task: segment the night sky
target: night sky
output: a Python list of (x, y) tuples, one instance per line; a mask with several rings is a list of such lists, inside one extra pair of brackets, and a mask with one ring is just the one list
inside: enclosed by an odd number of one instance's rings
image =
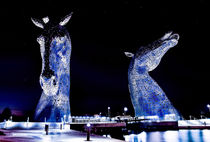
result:
[(129, 95), (127, 73), (130, 60), (124, 55), (124, 51), (135, 52), (140, 46), (148, 44), (159, 38), (169, 31), (174, 31), (180, 35), (180, 39), (178, 45), (167, 52), (163, 58), (159, 66), (153, 71), (149, 73), (164, 91), (172, 103), (183, 116), (194, 115), (199, 115), (201, 111), (205, 113), (208, 111), (206, 105), (210, 104), (209, 83), (209, 31), (209, 5), (207, 5), (207, 0), (193, 0), (183, 3), (183, 0), (169, 1), (170, 0), (161, 1), (135, 0), (131, 1), (127, 0), (116, 1), (112, 0), (96, 1), (79, 1), (49, 0), (44, 2), (41, 0), (34, 1), (7, 1), (0, 5), (0, 39), (1, 43), (0, 60), (0, 113), (5, 107), (9, 107), (14, 114), (20, 115), (29, 112), (33, 113), (35, 109), (42, 91), (39, 82), (39, 76), (41, 72), (41, 58), (39, 45), (35, 39), (41, 34), (41, 30), (33, 25), (30, 18), (32, 17), (40, 19), (48, 15), (51, 21), (59, 23), (59, 20), (71, 12), (74, 12), (70, 21), (66, 26), (70, 34), (72, 43), (71, 65), (71, 76), (70, 103), (72, 115), (92, 115), (101, 112), (105, 115), (108, 106), (111, 106), (111, 112), (115, 114), (121, 114), (124, 106), (128, 107), (128, 113), (133, 115), (133, 109)]

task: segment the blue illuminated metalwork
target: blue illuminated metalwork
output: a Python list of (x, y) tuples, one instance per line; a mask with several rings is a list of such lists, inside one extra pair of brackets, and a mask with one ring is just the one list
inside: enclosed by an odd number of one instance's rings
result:
[(43, 90), (42, 94), (36, 109), (35, 115), (35, 119), (38, 121), (59, 122), (64, 121), (68, 121), (70, 114), (70, 105), (69, 101), (70, 87), (70, 64), (71, 46), (71, 42), (70, 37), (67, 31), (64, 26), (71, 18), (71, 14), (65, 17), (58, 25), (54, 25), (49, 22), (49, 18), (46, 17), (41, 20), (36, 19), (32, 18), (32, 22), (38, 27), (42, 28), (44, 30), (42, 35), (36, 39), (40, 45), (40, 49), (42, 60), (42, 71), (40, 77), (40, 84)]
[(166, 52), (171, 48), (178, 44), (179, 35), (177, 34), (172, 34), (172, 32), (168, 32), (170, 33), (165, 34), (162, 38), (146, 46), (139, 48), (135, 55), (129, 52), (125, 52), (126, 56), (131, 57), (131, 62), (129, 66), (128, 73), (128, 78), (130, 95), (135, 112), (135, 116), (147, 118), (151, 118), (155, 116), (157, 116), (155, 118), (163, 120), (164, 119), (171, 119), (175, 120), (179, 119), (179, 115), (177, 111), (170, 102), (169, 100), (163, 91), (158, 85), (150, 76), (148, 72), (153, 70), (157, 67), (161, 60), (161, 59)]

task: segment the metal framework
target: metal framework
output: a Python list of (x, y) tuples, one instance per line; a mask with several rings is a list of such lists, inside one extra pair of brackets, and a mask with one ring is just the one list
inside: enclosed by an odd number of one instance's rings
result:
[(35, 118), (38, 121), (59, 122), (64, 121), (68, 121), (70, 114), (70, 104), (69, 100), (70, 90), (70, 64), (71, 46), (71, 42), (70, 37), (67, 31), (64, 26), (71, 18), (71, 14), (65, 17), (58, 25), (52, 25), (49, 21), (48, 17), (43, 18), (42, 21), (32, 18), (32, 22), (38, 27), (43, 28), (43, 34), (36, 39), (40, 45), (40, 49), (42, 60), (42, 71), (40, 77), (40, 84), (43, 90), (42, 94), (36, 109)]
[(179, 115), (177, 111), (173, 106), (167, 97), (164, 92), (159, 86), (151, 77), (148, 72), (153, 70), (157, 67), (161, 60), (161, 59), (166, 52), (171, 48), (175, 46), (178, 42), (179, 36), (178, 34), (172, 34), (172, 32), (168, 33), (166, 33), (162, 38), (146, 46), (139, 48), (135, 55), (131, 53), (127, 52), (125, 52), (126, 56), (131, 57), (131, 62), (129, 66), (128, 72), (128, 76), (129, 86), (130, 95), (135, 112), (135, 116), (153, 119), (171, 119), (175, 120), (179, 119)]

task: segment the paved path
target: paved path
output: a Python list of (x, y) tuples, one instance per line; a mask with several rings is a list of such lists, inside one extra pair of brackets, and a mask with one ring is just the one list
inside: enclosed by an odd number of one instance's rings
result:
[[(47, 136), (44, 131), (45, 130), (4, 130), (0, 129), (0, 131), (4, 133), (5, 135), (6, 136), (0, 135), (0, 142), (82, 142), (86, 141), (86, 133), (81, 132), (73, 130), (51, 130)], [(123, 141), (115, 139), (104, 137), (96, 135), (91, 135), (90, 137), (90, 141), (93, 142), (123, 142)]]

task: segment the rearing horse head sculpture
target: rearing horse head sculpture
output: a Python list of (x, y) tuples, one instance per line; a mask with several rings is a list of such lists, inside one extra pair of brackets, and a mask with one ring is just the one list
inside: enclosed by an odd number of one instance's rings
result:
[(178, 120), (180, 116), (179, 115), (179, 114), (167, 97), (164, 92), (156, 82), (152, 78), (149, 74), (149, 72), (155, 69), (159, 64), (161, 60), (161, 59), (168, 50), (178, 44), (179, 36), (178, 34), (173, 34), (172, 32), (168, 32), (170, 33), (167, 33), (161, 38), (146, 46), (140, 47), (135, 54), (129, 52), (125, 52), (125, 55), (132, 58), (131, 61), (128, 71), (128, 75), (129, 89), (132, 103), (135, 111), (135, 115), (138, 117), (144, 117), (150, 119), (155, 116), (162, 120), (163, 119), (169, 119)]

